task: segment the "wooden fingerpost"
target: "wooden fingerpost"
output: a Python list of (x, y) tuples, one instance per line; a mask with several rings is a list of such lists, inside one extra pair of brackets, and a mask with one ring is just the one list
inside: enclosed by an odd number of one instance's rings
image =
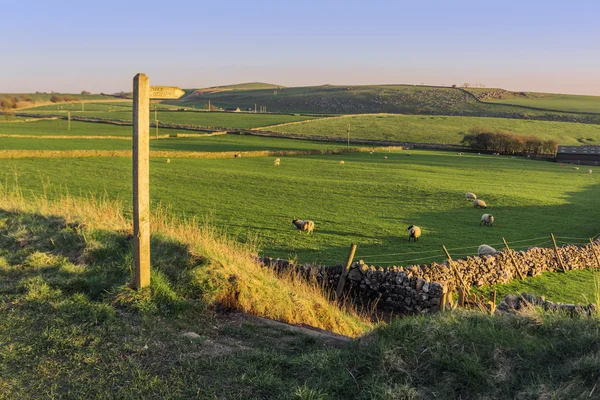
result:
[(600, 258), (598, 255), (594, 246), (593, 240), (590, 237), (589, 242), (590, 240), (591, 249), (594, 255), (597, 262), (597, 267), (600, 268)]
[(149, 105), (150, 89), (148, 76), (140, 72), (134, 77), (133, 84), (133, 203), (134, 241), (134, 262), (135, 268), (133, 285), (137, 290), (150, 285), (150, 243), (149, 176)]
[(451, 257), (444, 244), (443, 246), (442, 246), (446, 256), (447, 256), (449, 263), (454, 273), (467, 293), (469, 292), (468, 286), (467, 286), (460, 273), (455, 266)]
[(505, 249), (506, 247), (507, 252), (510, 256), (513, 264), (521, 280), (525, 279), (524, 278), (524, 276), (522, 272), (521, 273), (520, 265), (518, 265), (513, 253), (509, 247), (504, 237), (502, 239), (504, 243)]
[(556, 242), (553, 233), (551, 233), (551, 237), (553, 244), (554, 249), (558, 264), (559, 264), (562, 271), (562, 272), (566, 272), (566, 269), (564, 264), (559, 254)]
[(356, 244), (352, 244), (350, 248), (350, 252), (349, 252), (347, 260), (346, 265), (340, 277), (336, 290), (336, 298), (339, 299), (341, 298), (343, 290), (344, 289), (348, 273), (353, 261), (355, 253), (357, 246)]

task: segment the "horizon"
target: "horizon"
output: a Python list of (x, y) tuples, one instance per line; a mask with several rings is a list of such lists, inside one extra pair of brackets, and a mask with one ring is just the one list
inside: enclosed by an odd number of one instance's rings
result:
[[(99, 6), (67, 0), (49, 4), (40, 1), (27, 4), (7, 4), (3, 10), (7, 31), (18, 32), (11, 41), (0, 71), (0, 93), (57, 92), (61, 93), (130, 91), (132, 77), (139, 72), (147, 73), (152, 83), (196, 89), (250, 82), (265, 82), (289, 87), (333, 85), (339, 86), (382, 85), (462, 86), (465, 82), (513, 91), (590, 95), (600, 95), (600, 58), (594, 40), (600, 33), (595, 17), (600, 11), (600, 5), (588, 0), (579, 3), (577, 9), (561, 3), (507, 1), (501, 5), (483, 4), (468, 0), (454, 6), (437, 1), (426, 4), (376, 2), (371, 4), (330, 1), (324, 4), (309, 0), (298, 7), (266, 1), (200, 5), (190, 1), (177, 2), (166, 8), (149, 3), (108, 1)], [(157, 28), (148, 22), (158, 20)]]

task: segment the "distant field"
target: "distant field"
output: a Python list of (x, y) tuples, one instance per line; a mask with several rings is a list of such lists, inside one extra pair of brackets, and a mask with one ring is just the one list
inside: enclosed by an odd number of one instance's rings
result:
[[(158, 111), (158, 120), (162, 122), (174, 123), (207, 127), (238, 129), (246, 129), (284, 123), (309, 120), (315, 117), (296, 115), (262, 114), (240, 113), (210, 112), (162, 112)], [(132, 111), (122, 111), (107, 112), (102, 112), (88, 111), (73, 113), (72, 116), (84, 116), (116, 120), (132, 121)], [(40, 110), (40, 113), (63, 115), (64, 111)], [(154, 121), (154, 112), (151, 112), (151, 121)], [(26, 112), (34, 112), (35, 109), (30, 109)]]
[(350, 123), (350, 137), (358, 139), (385, 140), (446, 144), (459, 144), (465, 133), (475, 126), (487, 126), (493, 129), (503, 129), (525, 135), (534, 135), (546, 139), (554, 139), (563, 144), (600, 144), (600, 125), (500, 118), (436, 116), (388, 115), (378, 115), (362, 116), (358, 115), (340, 118), (332, 118), (275, 127), (271, 129), (281, 132), (300, 134), (308, 136), (346, 137), (348, 127)]
[[(132, 101), (109, 101), (105, 102), (87, 102), (83, 104), (83, 111), (102, 111), (106, 112), (111, 111), (125, 111), (132, 112)], [(20, 111), (25, 112), (45, 112), (49, 111), (56, 112), (68, 112), (66, 111), (78, 112), (82, 112), (82, 104), (77, 102), (73, 103), (58, 103), (47, 105), (28, 108)], [(158, 109), (177, 109), (177, 106), (159, 103), (151, 103), (151, 110)]]
[[(191, 138), (169, 138), (150, 141), (150, 150), (171, 151), (224, 152), (235, 151), (280, 150), (305, 150), (338, 148), (347, 147), (343, 144), (298, 140), (260, 137), (239, 135), (220, 135), (216, 136)], [(0, 149), (13, 150), (131, 150), (133, 143), (129, 140), (107, 139), (84, 139), (76, 138), (54, 139), (24, 138), (6, 138), (0, 137)]]
[[(68, 124), (67, 120), (58, 119), (56, 120), (50, 120), (16, 123), (0, 123), (0, 135), (24, 135), (47, 136), (128, 136), (132, 136), (132, 126), (122, 126), (100, 123), (92, 123), (71, 121), (71, 131), (68, 131)], [(165, 129), (160, 131), (165, 134), (170, 131)]]
[[(331, 156), (281, 157), (281, 167), (273, 167), (273, 157), (229, 159), (171, 159), (170, 165), (157, 160), (151, 164), (151, 188), (152, 204), (164, 203), (174, 214), (205, 218), (240, 241), (257, 240), (262, 254), (281, 257), (298, 257), (299, 261), (338, 264), (344, 261), (351, 243), (358, 243), (357, 256), (372, 264), (408, 264), (444, 260), (441, 245), (446, 245), (454, 258), (475, 254), (477, 246), (483, 243), (499, 246), (502, 236), (509, 241), (529, 240), (514, 246), (520, 248), (548, 241), (550, 232), (562, 237), (591, 237), (599, 233), (597, 200), (600, 196), (600, 170), (592, 175), (553, 163), (503, 157), (467, 155), (460, 157), (456, 153), (412, 151), (410, 157), (406, 152), (350, 154)], [(67, 188), (72, 195), (103, 194), (122, 199), (129, 211), (131, 192), (131, 161), (127, 157), (117, 158), (64, 159), (5, 159), (0, 164), (0, 182), (10, 181), (16, 172), (24, 193), (43, 193), (43, 180), (49, 181), (51, 196)], [(293, 217), (313, 219), (317, 225), (313, 235), (302, 234), (290, 224)], [(464, 197), (465, 191), (472, 191), (488, 202), (488, 210), (476, 210)], [(407, 243), (407, 227), (410, 223), (423, 227), (423, 236), (418, 243)], [(479, 219), (485, 211), (497, 217), (493, 228), (479, 226)]]

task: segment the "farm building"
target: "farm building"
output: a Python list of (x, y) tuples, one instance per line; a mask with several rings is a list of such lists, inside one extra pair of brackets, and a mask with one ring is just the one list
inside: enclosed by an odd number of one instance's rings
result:
[(223, 111), (228, 112), (241, 112), (240, 108), (238, 107), (234, 108), (227, 108)]
[(556, 156), (558, 162), (577, 164), (594, 165), (600, 165), (600, 146), (591, 146), (558, 146), (557, 157)]

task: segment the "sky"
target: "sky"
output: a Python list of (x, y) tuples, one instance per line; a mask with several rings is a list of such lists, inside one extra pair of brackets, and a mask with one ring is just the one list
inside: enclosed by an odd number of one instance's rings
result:
[(0, 18), (3, 35), (0, 62), (0, 92), (21, 93), (38, 91), (111, 93), (131, 90), (133, 76), (140, 71), (148, 74), (152, 85), (171, 85), (186, 88), (198, 88), (246, 82), (265, 82), (288, 86), (383, 84), (412, 84), (447, 85), (469, 83), (514, 90), (600, 95), (600, 1), (477, 0), (364, 1), (292, 1), (230, 0), (92, 1), (4, 1), (0, 9)]

